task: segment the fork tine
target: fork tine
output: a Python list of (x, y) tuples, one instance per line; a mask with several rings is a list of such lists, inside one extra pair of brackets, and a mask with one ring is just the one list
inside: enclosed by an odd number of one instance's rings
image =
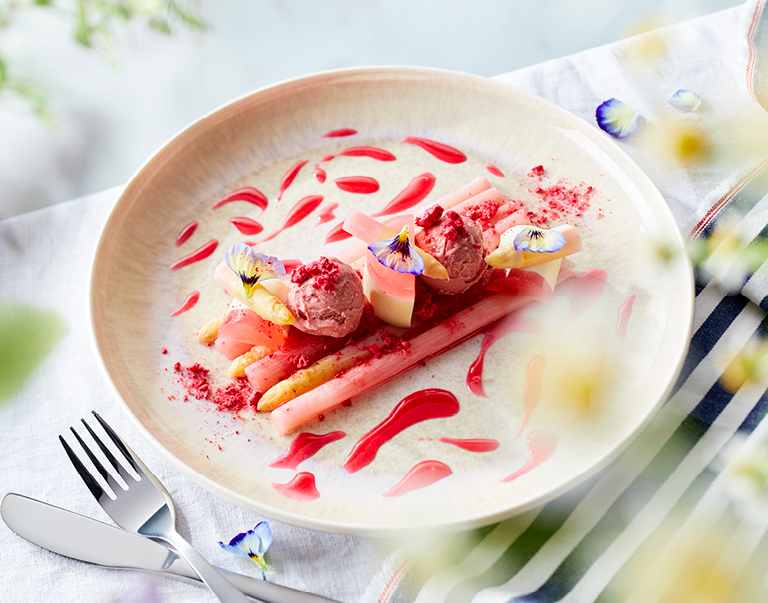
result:
[(59, 434), (59, 439), (73, 465), (94, 497), (99, 500), (105, 493), (97, 481), (83, 464), (63, 437)]
[(109, 474), (104, 466), (94, 454), (74, 428), (70, 426), (70, 430), (96, 469), (105, 481), (109, 481)]
[[(87, 422), (83, 418), (81, 421), (102, 452), (114, 469), (126, 482), (130, 474), (129, 474), (105, 445), (102, 440), (93, 430)], [(89, 455), (90, 459), (95, 462), (93, 456), (90, 452)], [(104, 476), (106, 480), (108, 478)]]
[[(118, 482), (113, 473), (109, 472), (95, 455), (91, 449), (76, 431), (72, 427), (70, 429), (90, 460), (112, 490), (115, 495), (125, 488)], [(125, 480), (130, 474), (121, 467), (109, 450), (105, 448), (102, 442), (90, 428), (86, 423), (87, 429), (104, 453), (106, 457), (110, 459), (110, 463), (117, 468), (117, 473)]]
[(126, 459), (137, 474), (141, 475), (144, 473), (137, 463), (133, 456), (122, 440), (114, 431), (110, 426), (96, 411), (92, 411), (92, 413), (110, 438)]

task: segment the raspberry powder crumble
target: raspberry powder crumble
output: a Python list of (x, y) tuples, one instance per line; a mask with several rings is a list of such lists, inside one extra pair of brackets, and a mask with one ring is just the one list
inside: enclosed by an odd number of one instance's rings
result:
[(339, 270), (338, 266), (326, 257), (322, 257), (310, 263), (300, 265), (294, 269), (291, 275), (291, 283), (300, 284), (309, 279), (314, 277), (313, 286), (327, 292), (335, 291), (335, 277)]
[(466, 234), (466, 229), (462, 220), (458, 213), (452, 210), (445, 213), (445, 221), (440, 232), (447, 240), (454, 241), (456, 240), (458, 236)]
[(435, 204), (425, 210), (423, 214), (415, 219), (415, 225), (425, 228), (430, 226), (439, 220), (442, 215), (444, 210), (439, 204)]

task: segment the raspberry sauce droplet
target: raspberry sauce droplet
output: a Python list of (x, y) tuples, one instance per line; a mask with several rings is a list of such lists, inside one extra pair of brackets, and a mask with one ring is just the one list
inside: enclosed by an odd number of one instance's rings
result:
[(527, 440), (528, 454), (528, 458), (526, 462), (520, 469), (501, 480), (501, 482), (509, 482), (534, 469), (551, 457), (557, 445), (559, 439), (556, 434), (543, 430), (537, 430), (530, 433)]
[(329, 138), (344, 137), (351, 136), (357, 134), (357, 130), (350, 128), (339, 128), (341, 129), (336, 129), (328, 132), (323, 135), (324, 138)]
[(247, 235), (254, 235), (263, 231), (263, 226), (251, 218), (238, 216), (230, 219), (230, 222), (236, 230), (242, 234)]
[(283, 194), (293, 182), (301, 169), (309, 162), (306, 158), (305, 160), (301, 160), (294, 164), (283, 176), (279, 185), (279, 190), (275, 200), (278, 203), (281, 199)]
[(212, 255), (218, 245), (218, 240), (212, 239), (191, 253), (179, 259), (171, 265), (170, 270), (176, 270), (197, 262), (202, 260)]
[(316, 487), (314, 474), (306, 472), (299, 472), (290, 482), (283, 484), (275, 483), (271, 484), (276, 491), (287, 498), (303, 502), (315, 500), (321, 496)]
[(338, 178), (333, 181), (336, 186), (343, 191), (361, 194), (370, 194), (379, 190), (379, 184), (377, 180), (371, 177), (363, 176), (348, 176)]
[(291, 444), (288, 451), (271, 462), (269, 466), (275, 468), (281, 468), (296, 469), (300, 463), (317, 453), (320, 449), (329, 444), (346, 436), (346, 433), (342, 431), (336, 431), (325, 434), (315, 434), (307, 432), (300, 433)]
[(377, 217), (400, 212), (410, 208), (418, 204), (430, 193), (434, 186), (436, 179), (434, 175), (430, 173), (424, 173), (412, 179), (408, 186), (404, 189), (389, 203), (384, 208), (378, 212), (371, 214), (371, 217)]
[(392, 497), (400, 496), (414, 490), (426, 487), (452, 474), (452, 470), (445, 464), (439, 461), (433, 460), (428, 460), (420, 462), (416, 465), (394, 486), (381, 496)]
[(242, 187), (229, 193), (217, 201), (212, 207), (213, 210), (217, 210), (224, 205), (230, 203), (237, 201), (243, 201), (259, 207), (263, 213), (268, 204), (267, 197), (260, 191), (252, 187)]
[(445, 144), (422, 138), (408, 136), (401, 142), (417, 145), (438, 159), (444, 162), (454, 164), (465, 162), (467, 158), (465, 154), (458, 150)]
[(171, 317), (175, 317), (182, 313), (187, 311), (196, 305), (199, 299), (200, 295), (199, 291), (195, 290), (187, 296), (183, 303), (175, 310), (170, 314)]
[(180, 247), (184, 243), (193, 235), (198, 226), (198, 222), (192, 221), (183, 228), (176, 237), (175, 242), (176, 247)]

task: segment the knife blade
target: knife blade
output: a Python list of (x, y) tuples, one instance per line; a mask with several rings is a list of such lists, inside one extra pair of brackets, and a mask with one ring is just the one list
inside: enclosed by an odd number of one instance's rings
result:
[[(70, 558), (105, 567), (143, 571), (170, 577), (204, 586), (193, 569), (175, 552), (150, 539), (82, 515), (15, 493), (7, 493), (0, 504), (0, 515), (11, 530), (21, 537), (41, 547)], [(218, 568), (239, 589), (248, 596), (263, 603), (340, 603), (331, 599)]]

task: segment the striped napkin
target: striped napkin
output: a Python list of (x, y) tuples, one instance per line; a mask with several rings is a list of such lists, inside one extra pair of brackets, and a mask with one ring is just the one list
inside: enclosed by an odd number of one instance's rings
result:
[[(655, 127), (678, 160), (667, 161), (638, 134), (619, 142), (640, 164), (663, 192), (684, 234), (688, 236), (696, 266), (696, 306), (691, 347), (670, 398), (649, 426), (613, 464), (567, 495), (540, 508), (487, 528), (450, 536), (421, 550), (404, 546), (390, 555), (367, 589), (363, 601), (432, 603), (577, 602), (650, 601), (728, 603), (768, 600), (765, 577), (768, 553), (768, 421), (762, 421), (768, 409), (768, 342), (765, 324), (768, 292), (768, 164), (768, 15), (764, 0), (751, 0), (747, 5), (501, 76), (497, 79), (544, 96), (595, 124), (595, 109), (609, 97), (623, 100)], [(703, 99), (699, 110), (683, 114), (666, 101), (678, 89), (690, 90)]]

